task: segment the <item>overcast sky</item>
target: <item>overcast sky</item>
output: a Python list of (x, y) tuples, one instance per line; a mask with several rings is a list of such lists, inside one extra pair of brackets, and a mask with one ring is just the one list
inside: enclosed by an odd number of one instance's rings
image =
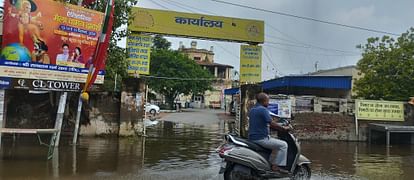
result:
[[(314, 71), (316, 61), (319, 69), (325, 69), (356, 64), (360, 57), (359, 50), (354, 47), (359, 44), (364, 44), (369, 36), (382, 36), (382, 34), (352, 29), (299, 19), (248, 9), (217, 3), (210, 0), (140, 0), (138, 6), (148, 8), (196, 13), (262, 20), (265, 21), (265, 40), (272, 43), (264, 43), (263, 66), (263, 81), (278, 75), (300, 74)], [(413, 9), (414, 5), (414, 0), (399, 0), (395, 1), (389, 0), (303, 0), (224, 0), (226, 1), (274, 11), (283, 12), (296, 15), (373, 29), (400, 34), (409, 29), (413, 24), (414, 13)], [(239, 67), (239, 52), (240, 44), (214, 41), (207, 41), (197, 40), (199, 48), (209, 49), (210, 46), (214, 46), (215, 62), (233, 65), (237, 71)], [(172, 43), (173, 49), (177, 49), (179, 41), (183, 41), (185, 46), (189, 46), (192, 39), (180, 38), (168, 38)], [(312, 49), (303, 44), (313, 45)], [(285, 44), (289, 45), (278, 45), (273, 42)], [(334, 50), (346, 51), (346, 54)], [(322, 50), (321, 48), (334, 49), (332, 50)]]
[[(248, 9), (217, 3), (210, 0), (139, 0), (138, 6), (148, 8), (215, 15), (262, 20), (265, 21), (265, 41), (271, 43), (264, 43), (263, 62), (263, 81), (278, 75), (300, 74), (314, 71), (316, 61), (319, 69), (325, 69), (356, 64), (360, 57), (359, 50), (354, 47), (359, 44), (365, 44), (367, 37), (382, 36), (382, 34), (352, 29), (299, 19)], [(259, 8), (323, 20), (368, 28), (400, 34), (413, 26), (414, 10), (414, 0), (306, 0), (225, 0), (223, 1), (236, 3)], [(208, 49), (214, 45), (215, 62), (232, 65), (237, 71), (239, 67), (239, 52), (240, 44), (214, 41), (197, 40), (199, 48)], [(185, 46), (189, 47), (191, 39), (169, 37), (173, 49), (177, 49), (180, 41), (184, 42)], [(120, 46), (125, 46), (125, 41), (119, 43)], [(346, 51), (346, 54), (334, 50)], [(278, 45), (273, 43), (280, 43), (284, 45)], [(310, 49), (308, 45), (313, 45)], [(332, 50), (322, 50), (326, 48)]]

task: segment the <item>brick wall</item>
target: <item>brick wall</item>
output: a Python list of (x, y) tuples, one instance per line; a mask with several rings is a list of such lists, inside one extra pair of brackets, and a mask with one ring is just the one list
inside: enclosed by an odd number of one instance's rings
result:
[(316, 113), (311, 112), (309, 113), (299, 113), (295, 115), (295, 118), (292, 123), (295, 129), (294, 133), (299, 139), (322, 140), (336, 140), (357, 141), (362, 139), (355, 134), (355, 124), (353, 116), (338, 114)]
[(368, 134), (367, 128), (369, 123), (383, 123), (399, 125), (407, 125), (414, 126), (414, 106), (406, 104), (405, 109), (405, 122), (372, 121), (364, 120), (358, 120), (358, 136), (356, 135), (355, 120), (353, 115), (349, 115), (337, 113), (316, 113), (312, 112), (306, 113), (299, 113), (295, 114), (295, 118), (292, 122), (295, 129), (295, 135), (301, 139), (316, 140), (334, 140), (357, 141), (366, 141)]

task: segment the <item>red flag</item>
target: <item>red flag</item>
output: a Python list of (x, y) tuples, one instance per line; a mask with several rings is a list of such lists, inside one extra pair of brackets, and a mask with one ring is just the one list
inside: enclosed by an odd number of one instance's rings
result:
[(107, 52), (109, 45), (111, 34), (114, 17), (113, 15), (114, 13), (114, 0), (109, 0), (107, 5), (104, 22), (101, 35), (99, 41), (97, 45), (97, 49), (95, 52), (92, 66), (91, 66), (89, 71), (87, 80), (83, 91), (87, 91), (89, 90), (91, 85), (94, 83), (99, 72), (99, 70), (103, 70), (105, 65), (106, 58)]

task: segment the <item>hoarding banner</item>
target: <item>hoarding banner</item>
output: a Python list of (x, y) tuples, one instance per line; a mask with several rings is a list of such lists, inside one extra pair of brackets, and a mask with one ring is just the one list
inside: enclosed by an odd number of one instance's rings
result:
[(133, 31), (160, 34), (189, 37), (214, 39), (218, 40), (222, 40), (242, 42), (263, 43), (264, 41), (264, 21), (215, 16), (199, 14), (160, 10), (157, 10), (134, 7), (131, 13), (134, 19), (128, 26), (129, 30)]
[(127, 41), (128, 59), (129, 63), (128, 70), (128, 74), (132, 75), (136, 74), (140, 74), (149, 75), (150, 73), (150, 53), (152, 45), (152, 37), (147, 35), (133, 34), (132, 34), (128, 36)]
[(83, 85), (80, 83), (75, 82), (59, 81), (42, 80), (22, 79), (14, 79), (12, 83), (13, 88), (17, 89), (34, 90), (44, 90), (65, 91), (79, 91), (82, 89)]
[(240, 82), (243, 83), (247, 82), (248, 83), (252, 83), (261, 82), (262, 60), (262, 47), (260, 46), (245, 45), (241, 45), (240, 52)]
[[(6, 0), (4, 6), (4, 20), (2, 50), (0, 56), (0, 77), (4, 77), (30, 79), (37, 79), (74, 82), (84, 83), (88, 72), (88, 68), (92, 61), (92, 57), (99, 37), (103, 19), (103, 14), (99, 12), (68, 4), (61, 3), (51, 0)], [(97, 84), (102, 84), (104, 76), (104, 69), (100, 69)]]
[[(0, 89), (15, 89), (28, 90), (49, 91), (69, 91), (78, 92), (83, 88), (85, 84), (83, 83), (75, 82), (63, 81), (47, 80), (35, 79), (5, 78), (0, 78)], [(95, 91), (102, 90), (102, 86), (98, 86), (94, 85), (91, 89)]]
[(357, 119), (366, 120), (370, 120), (391, 121), (404, 121), (404, 106), (403, 102), (389, 101), (385, 101), (363, 100), (356, 100), (356, 115)]
[(272, 99), (272, 97), (269, 101), (268, 109), (272, 112), (278, 115), (283, 118), (291, 118), (292, 108), (292, 104), (290, 99)]

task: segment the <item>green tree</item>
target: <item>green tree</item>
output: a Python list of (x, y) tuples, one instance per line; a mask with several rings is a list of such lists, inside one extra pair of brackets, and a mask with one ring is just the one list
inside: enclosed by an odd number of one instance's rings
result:
[(410, 96), (414, 96), (414, 28), (412, 28), (396, 39), (394, 39), (388, 36), (384, 36), (381, 38), (369, 38), (364, 46), (360, 45), (357, 47), (363, 50), (362, 59), (358, 62), (357, 67), (362, 76), (360, 79), (355, 82), (355, 88), (358, 97), (369, 99), (399, 100), (403, 101), (407, 100)]
[[(125, 28), (119, 28), (123, 25), (126, 25), (130, 19), (129, 13), (130, 13), (132, 7), (138, 3), (138, 0), (115, 0), (115, 4), (114, 21), (112, 29), (111, 40), (110, 45), (108, 51), (106, 63), (106, 71), (104, 85), (105, 90), (109, 91), (113, 91), (115, 89), (119, 89), (121, 83), (118, 83), (117, 87), (114, 88), (115, 83), (115, 77), (117, 77), (117, 81), (121, 82), (123, 77), (128, 77), (127, 70), (128, 63), (127, 58), (126, 49), (121, 47), (117, 46), (117, 42), (128, 35), (129, 31)], [(107, 0), (96, 0), (94, 4), (91, 5), (87, 8), (103, 12), (105, 11)], [(72, 4), (77, 5), (80, 0), (57, 0), (55, 1), (67, 2)]]
[[(127, 71), (128, 63), (129, 63), (126, 58), (126, 49), (115, 45), (114, 46), (112, 41), (110, 47), (108, 50), (108, 54), (106, 62), (106, 72), (104, 84), (104, 89), (107, 91), (117, 91), (119, 90), (121, 86), (122, 78), (128, 76)], [(117, 82), (116, 87), (115, 86), (115, 78)]]
[[(150, 69), (151, 75), (156, 77), (149, 79), (149, 85), (151, 89), (165, 96), (167, 102), (172, 109), (175, 98), (180, 94), (188, 95), (193, 94), (203, 94), (206, 90), (210, 90), (213, 76), (207, 71), (203, 69), (191, 59), (187, 56), (179, 52), (180, 51), (169, 50), (169, 42), (165, 40), (158, 46), (154, 45), (153, 50), (151, 53), (151, 60)], [(164, 39), (160, 36), (154, 39)]]
[(153, 41), (153, 45), (152, 49), (155, 50), (168, 50), (170, 48), (171, 44), (168, 40), (164, 38), (160, 35), (155, 35)]

